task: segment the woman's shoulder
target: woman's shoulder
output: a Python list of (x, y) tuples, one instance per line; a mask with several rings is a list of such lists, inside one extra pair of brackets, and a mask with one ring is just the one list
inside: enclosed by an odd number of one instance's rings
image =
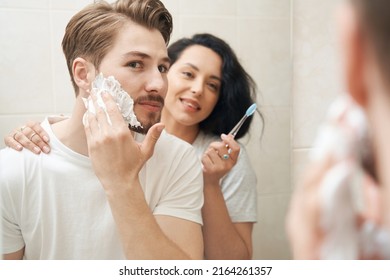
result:
[(198, 147), (208, 147), (210, 143), (217, 141), (221, 141), (220, 137), (211, 134), (207, 134), (201, 131), (200, 131), (197, 136), (193, 144), (193, 146)]
[(155, 146), (155, 153), (161, 153), (169, 157), (174, 157), (194, 152), (194, 149), (191, 144), (173, 135), (168, 133), (164, 130), (163, 131)]

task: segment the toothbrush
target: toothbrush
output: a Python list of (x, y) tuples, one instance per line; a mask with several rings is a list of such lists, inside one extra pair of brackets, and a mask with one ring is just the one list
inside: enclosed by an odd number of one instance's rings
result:
[(228, 133), (234, 136), (232, 137), (235, 137), (241, 127), (247, 118), (252, 115), (255, 111), (257, 107), (258, 106), (254, 103), (248, 108), (245, 114), (232, 130)]

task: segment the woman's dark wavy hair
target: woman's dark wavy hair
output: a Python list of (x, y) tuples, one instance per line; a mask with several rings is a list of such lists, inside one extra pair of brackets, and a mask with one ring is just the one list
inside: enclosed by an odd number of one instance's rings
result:
[[(168, 54), (173, 65), (179, 59), (183, 51), (189, 47), (195, 45), (200, 45), (208, 48), (212, 50), (220, 56), (223, 62), (222, 67), (222, 79), (219, 98), (216, 105), (210, 115), (200, 123), (200, 130), (207, 134), (220, 135), (223, 133), (227, 134), (243, 116), (248, 108), (256, 101), (256, 84), (249, 74), (245, 71), (231, 47), (223, 40), (205, 32), (204, 34), (197, 34), (190, 38), (186, 38), (180, 39), (172, 44), (168, 48)], [(235, 139), (241, 138), (248, 132), (253, 116), (249, 116), (237, 134)], [(263, 120), (262, 114), (258, 112)]]

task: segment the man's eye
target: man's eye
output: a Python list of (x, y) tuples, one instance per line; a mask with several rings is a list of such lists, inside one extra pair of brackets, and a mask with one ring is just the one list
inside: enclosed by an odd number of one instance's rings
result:
[(139, 62), (132, 62), (128, 63), (128, 66), (132, 68), (141, 68), (142, 66), (143, 65)]
[(158, 68), (161, 73), (167, 73), (169, 69), (170, 68), (164, 65), (160, 65)]

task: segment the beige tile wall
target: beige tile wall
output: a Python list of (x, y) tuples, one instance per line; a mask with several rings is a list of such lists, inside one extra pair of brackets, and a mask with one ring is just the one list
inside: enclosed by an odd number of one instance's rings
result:
[[(171, 41), (200, 32), (210, 32), (226, 40), (236, 51), (243, 64), (256, 81), (260, 90), (259, 105), (265, 116), (266, 125), (264, 136), (260, 137), (261, 124), (257, 116), (250, 135), (244, 139), (258, 177), (259, 221), (254, 228), (254, 259), (288, 259), (290, 255), (284, 229), (284, 219), (290, 195), (290, 156), (291, 68), (291, 0), (162, 0), (174, 16), (174, 32)], [(46, 114), (71, 113), (73, 101), (73, 93), (60, 45), (65, 25), (73, 14), (92, 0), (0, 0), (0, 140), (13, 129), (30, 119), (41, 120)], [(0, 141), (0, 148), (5, 145)]]
[(302, 172), (306, 167), (313, 143), (317, 134), (318, 127), (323, 119), (330, 103), (335, 97), (342, 92), (342, 88), (337, 40), (336, 15), (336, 11), (337, 5), (344, 0), (315, 1), (311, 0), (293, 0), (293, 74), (292, 101), (292, 187), (296, 184), (302, 176)]

